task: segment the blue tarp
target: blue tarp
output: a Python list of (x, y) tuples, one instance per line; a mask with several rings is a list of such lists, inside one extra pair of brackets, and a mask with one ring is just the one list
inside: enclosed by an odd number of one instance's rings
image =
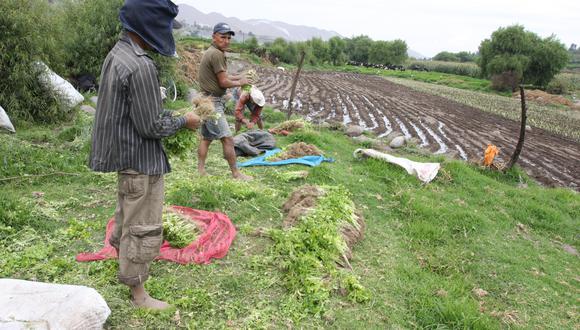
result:
[(299, 158), (288, 159), (274, 162), (270, 161), (266, 161), (265, 159), (281, 151), (281, 149), (277, 148), (275, 149), (269, 150), (263, 155), (249, 160), (241, 163), (239, 162), (237, 163), (238, 167), (259, 166), (276, 166), (292, 164), (301, 164), (309, 166), (317, 166), (324, 162), (334, 162), (334, 159), (321, 156), (306, 156)]

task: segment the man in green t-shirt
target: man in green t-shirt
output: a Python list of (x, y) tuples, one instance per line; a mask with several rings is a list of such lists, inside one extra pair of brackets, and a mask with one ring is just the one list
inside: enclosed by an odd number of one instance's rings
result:
[(238, 87), (249, 84), (248, 79), (242, 76), (228, 75), (225, 51), (229, 46), (231, 38), (236, 33), (225, 23), (219, 23), (214, 26), (212, 38), (212, 45), (207, 49), (202, 57), (198, 73), (198, 83), (203, 94), (212, 98), (215, 109), (219, 116), (218, 120), (208, 120), (204, 121), (201, 127), (202, 140), (198, 148), (198, 172), (202, 175), (206, 175), (205, 164), (209, 147), (212, 141), (219, 139), (222, 143), (224, 157), (228, 162), (234, 178), (242, 180), (250, 180), (253, 178), (240, 172), (236, 164), (236, 158), (233, 138), (224, 114), (225, 102), (223, 97), (227, 88)]

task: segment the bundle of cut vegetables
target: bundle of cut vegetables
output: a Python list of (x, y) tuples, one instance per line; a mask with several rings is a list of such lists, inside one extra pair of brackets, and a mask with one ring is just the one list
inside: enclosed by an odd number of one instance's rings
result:
[(172, 247), (177, 248), (183, 248), (189, 245), (195, 241), (200, 233), (198, 227), (194, 223), (175, 212), (165, 210), (163, 214), (163, 232), (164, 240), (167, 240)]

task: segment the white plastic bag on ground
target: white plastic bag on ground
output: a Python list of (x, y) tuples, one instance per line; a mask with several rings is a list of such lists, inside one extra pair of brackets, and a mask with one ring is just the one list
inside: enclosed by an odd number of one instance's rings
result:
[(0, 128), (5, 129), (13, 133), (15, 133), (15, 129), (4, 109), (0, 105)]
[(64, 79), (54, 72), (47, 66), (42, 62), (35, 62), (41, 68), (43, 72), (41, 73), (39, 78), (46, 88), (50, 88), (56, 92), (60, 96), (63, 103), (68, 107), (72, 108), (81, 103), (84, 99), (83, 95), (78, 92), (68, 81)]
[(371, 149), (356, 149), (353, 155), (356, 157), (365, 156), (383, 160), (400, 166), (406, 170), (408, 174), (416, 176), (420, 180), (425, 183), (427, 183), (433, 180), (437, 174), (440, 167), (440, 163), (421, 163), (412, 161), (405, 158), (397, 157)]
[(53, 284), (10, 279), (0, 279), (0, 329), (102, 329), (103, 325), (111, 312), (101, 295), (94, 289), (82, 286)]

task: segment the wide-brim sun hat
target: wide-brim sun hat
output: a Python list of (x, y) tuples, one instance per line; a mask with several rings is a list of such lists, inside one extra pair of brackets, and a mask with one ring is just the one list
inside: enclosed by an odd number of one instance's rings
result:
[(253, 102), (257, 104), (258, 106), (262, 107), (264, 106), (266, 102), (265, 98), (263, 94), (260, 90), (255, 87), (252, 87), (250, 91), (250, 96)]
[(126, 0), (119, 13), (119, 18), (124, 29), (135, 33), (138, 35), (157, 52), (165, 56), (176, 56), (175, 45), (175, 41), (172, 32), (174, 20), (178, 13), (178, 6), (169, 0)]

